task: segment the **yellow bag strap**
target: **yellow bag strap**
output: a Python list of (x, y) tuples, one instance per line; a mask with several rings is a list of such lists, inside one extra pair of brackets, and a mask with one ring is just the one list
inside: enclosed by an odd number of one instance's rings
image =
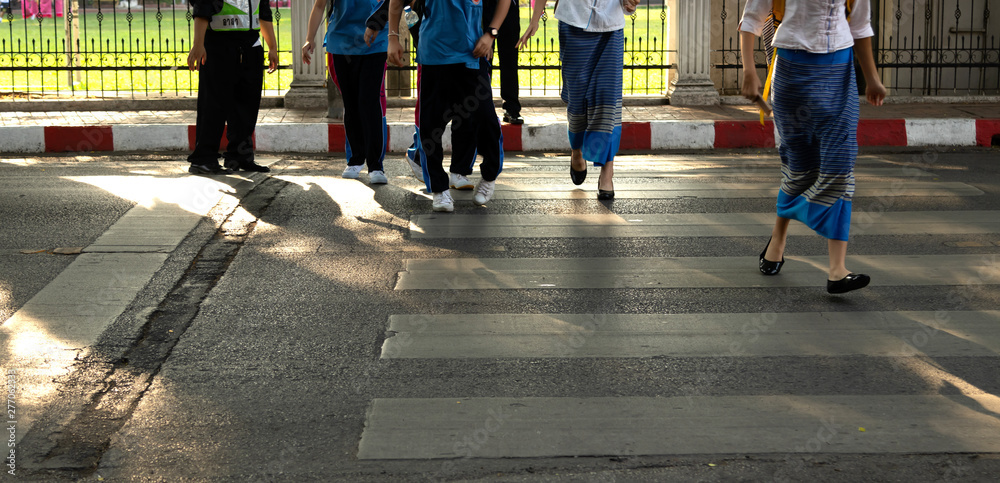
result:
[[(777, 51), (775, 51), (774, 56), (769, 66), (767, 75), (762, 96), (765, 102), (768, 100), (770, 91), (771, 83), (777, 58)], [(759, 112), (759, 117), (761, 125), (765, 125), (765, 113), (762, 109)]]

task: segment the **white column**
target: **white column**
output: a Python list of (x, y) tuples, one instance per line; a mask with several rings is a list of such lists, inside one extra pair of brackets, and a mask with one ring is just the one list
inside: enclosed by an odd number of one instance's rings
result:
[(683, 0), (678, 3), (678, 19), (679, 23), (678, 48), (678, 80), (669, 101), (673, 105), (719, 105), (719, 94), (710, 76), (711, 11), (711, 0)]
[(317, 46), (311, 64), (305, 64), (301, 57), (301, 48), (306, 42), (309, 15), (312, 9), (313, 2), (305, 0), (292, 0), (290, 4), (291, 8), (292, 50), (293, 60), (293, 79), (284, 99), (284, 107), (291, 109), (327, 109), (326, 71), (325, 62), (326, 53), (322, 46), (325, 32), (325, 22), (321, 23), (313, 42)]

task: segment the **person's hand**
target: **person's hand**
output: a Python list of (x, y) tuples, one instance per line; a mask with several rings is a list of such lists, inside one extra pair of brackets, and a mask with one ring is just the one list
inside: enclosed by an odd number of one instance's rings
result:
[(367, 46), (371, 46), (374, 40), (378, 33), (378, 31), (371, 28), (366, 28), (364, 35), (364, 41)]
[(479, 58), (485, 57), (488, 61), (492, 59), (493, 49), (493, 42), (494, 38), (488, 34), (484, 34), (477, 42), (473, 51), (473, 56)]
[(622, 4), (626, 12), (631, 14), (635, 12), (637, 7), (641, 0), (623, 0)]
[(744, 69), (743, 83), (741, 89), (741, 95), (749, 100), (753, 100), (760, 95), (761, 87), (760, 80), (755, 69)]
[(879, 80), (875, 80), (867, 82), (866, 93), (866, 98), (869, 103), (874, 106), (879, 106), (883, 105), (883, 101), (887, 95), (887, 90)]
[(268, 68), (267, 73), (274, 73), (278, 66), (278, 54), (275, 48), (270, 48), (267, 55), (268, 64)]
[(388, 41), (387, 58), (388, 62), (393, 65), (398, 67), (402, 67), (406, 66), (407, 62), (402, 46), (396, 36), (390, 36)]
[(200, 70), (200, 66), (207, 63), (207, 54), (204, 45), (193, 45), (189, 53), (187, 61), (190, 70), (196, 71)]
[(516, 49), (520, 50), (527, 46), (530, 39), (538, 30), (538, 21), (534, 21), (529, 23), (529, 25), (521, 37), (516, 44)]
[(312, 55), (315, 49), (315, 46), (311, 40), (305, 43), (301, 49), (302, 61), (306, 64), (310, 64)]

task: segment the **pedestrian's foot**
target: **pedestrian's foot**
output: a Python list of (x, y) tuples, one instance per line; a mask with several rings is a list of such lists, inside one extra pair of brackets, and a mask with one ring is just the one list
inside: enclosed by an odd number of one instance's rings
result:
[[(783, 256), (787, 240), (777, 240), (772, 237), (769, 241), (765, 249), (763, 258), (767, 261), (777, 261), (784, 262), (784, 258)], [(850, 272), (845, 272), (845, 275)]]
[(439, 193), (433, 193), (432, 210), (436, 212), (450, 212), (454, 211), (454, 201), (450, 194), (450, 190), (446, 190)]
[(475, 203), (479, 205), (484, 205), (492, 198), (495, 187), (495, 181), (489, 181), (481, 180), (476, 187), (476, 191), (474, 198)]
[(235, 172), (241, 170), (251, 172), (258, 172), (267, 173), (271, 171), (269, 167), (260, 165), (253, 161), (244, 161), (237, 163), (231, 163), (227, 162), (225, 167)]
[(515, 125), (520, 125), (524, 123), (523, 119), (519, 113), (508, 111), (504, 111), (503, 122)]
[(759, 271), (765, 275), (777, 275), (780, 271), (785, 260), (782, 253), (779, 261), (772, 261), (766, 258), (769, 251), (773, 237), (770, 238), (764, 250), (760, 255), (759, 260)]
[(377, 170), (369, 172), (369, 180), (370, 184), (387, 184), (388, 180), (383, 171), (381, 170)]
[(189, 168), (188, 172), (192, 174), (205, 175), (231, 174), (232, 170), (224, 167), (217, 164), (192, 164)]
[(420, 163), (417, 163), (414, 159), (410, 157), (409, 152), (406, 153), (405, 158), (415, 178), (424, 183), (423, 169)]
[(598, 190), (614, 192), (613, 177), (613, 167), (611, 163), (607, 163), (601, 167), (600, 175), (598, 181)]
[(582, 171), (586, 171), (587, 167), (586, 161), (584, 160), (582, 155), (582, 151), (574, 150), (571, 155), (571, 169), (578, 172)]
[(454, 173), (450, 173), (450, 188), (454, 189), (463, 190), (472, 190), (475, 186), (467, 176), (460, 174)]
[(870, 277), (865, 274), (857, 274), (851, 273), (841, 279), (837, 280), (827, 280), (827, 292), (831, 294), (841, 294), (866, 287), (870, 282)]
[(580, 185), (584, 183), (587, 175), (587, 167), (580, 151), (573, 151), (571, 155), (571, 167), (570, 172), (571, 180), (574, 185)]
[(360, 174), (364, 167), (363, 165), (348, 165), (345, 169), (342, 174), (342, 178), (349, 179), (358, 179), (360, 176)]

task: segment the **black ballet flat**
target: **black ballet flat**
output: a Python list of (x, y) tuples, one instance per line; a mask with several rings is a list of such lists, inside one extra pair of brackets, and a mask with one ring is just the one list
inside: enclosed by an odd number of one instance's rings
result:
[(587, 169), (580, 171), (573, 170), (571, 166), (570, 173), (572, 182), (576, 185), (581, 185), (585, 181), (587, 174)]
[(607, 190), (599, 189), (597, 199), (600, 200), (613, 200), (615, 195), (614, 190)]
[(847, 276), (840, 280), (835, 281), (827, 280), (827, 292), (831, 294), (841, 294), (866, 287), (870, 282), (870, 277), (865, 274), (858, 274), (850, 273)]
[(775, 262), (769, 261), (764, 258), (771, 239), (770, 237), (765, 249), (761, 252), (759, 259), (759, 269), (762, 274), (767, 275), (776, 275), (779, 273), (782, 266), (785, 261), (783, 255), (781, 261)]

